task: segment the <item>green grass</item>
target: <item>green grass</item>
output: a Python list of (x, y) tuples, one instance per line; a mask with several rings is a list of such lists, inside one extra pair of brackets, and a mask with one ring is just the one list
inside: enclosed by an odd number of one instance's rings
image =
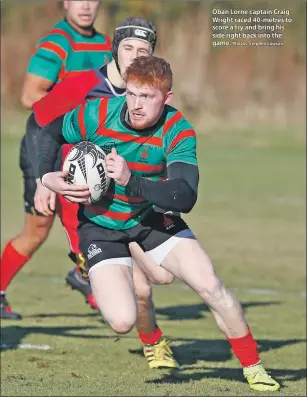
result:
[[(172, 340), (174, 349), (182, 369), (176, 372), (149, 370), (141, 353), (136, 331), (119, 338), (104, 324), (99, 315), (89, 309), (78, 292), (72, 292), (64, 285), (64, 278), (71, 264), (67, 256), (68, 249), (65, 234), (57, 221), (47, 242), (17, 276), (8, 291), (11, 305), (25, 315), (22, 322), (2, 322), (1, 343), (14, 346), (1, 351), (1, 395), (14, 396), (88, 396), (244, 396), (261, 394), (251, 391), (243, 379), (238, 362), (233, 356), (227, 343), (216, 327), (211, 315), (196, 295), (181, 283), (153, 288), (159, 326)], [(257, 145), (242, 133), (233, 131), (233, 140), (224, 131), (216, 138), (204, 135), (199, 139), (198, 148), (201, 172), (201, 183), (198, 203), (192, 213), (185, 217), (215, 262), (217, 272), (227, 285), (235, 291), (245, 310), (246, 316), (258, 342), (264, 364), (283, 385), (281, 392), (268, 395), (306, 396), (306, 301), (304, 293), (306, 289), (306, 268), (305, 148), (289, 134), (282, 133)], [(21, 173), (18, 169), (18, 146), (21, 134), (2, 134), (1, 239), (2, 245), (22, 228), (23, 218)], [(15, 348), (19, 344), (48, 344), (54, 349), (47, 351)]]

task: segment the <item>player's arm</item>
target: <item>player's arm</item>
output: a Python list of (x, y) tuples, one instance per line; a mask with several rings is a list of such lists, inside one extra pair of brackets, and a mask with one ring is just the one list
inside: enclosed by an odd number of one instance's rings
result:
[(96, 84), (96, 76), (85, 71), (84, 74), (61, 81), (44, 97), (40, 100), (34, 103), (33, 108), (34, 116), (32, 113), (27, 123), (25, 138), (27, 147), (33, 168), (35, 172), (35, 177), (39, 179), (38, 164), (38, 157), (37, 136), (39, 129), (48, 125), (54, 120), (62, 115), (71, 111), (84, 101), (87, 93), (92, 86)]
[(54, 171), (54, 167), (60, 147), (67, 142), (63, 135), (62, 131), (64, 122), (64, 116), (61, 116), (46, 126), (41, 128), (37, 132), (37, 137), (38, 159), (39, 176), (41, 177), (46, 173)]
[(167, 169), (168, 180), (164, 181), (152, 181), (145, 178), (134, 175), (131, 176), (127, 185), (126, 185), (128, 192), (144, 198), (151, 203), (168, 211), (174, 211), (186, 213), (190, 212), (194, 206), (197, 200), (197, 196), (199, 173), (197, 165), (194, 165), (181, 162), (176, 162), (168, 166)]
[[(90, 194), (87, 186), (81, 186), (71, 185), (66, 182), (67, 172), (58, 171), (54, 172), (54, 168), (61, 145), (65, 143), (75, 143), (83, 139), (68, 139), (64, 136), (63, 132), (65, 121), (65, 116), (61, 116), (45, 127), (41, 128), (38, 134), (38, 140), (39, 154), (38, 158), (39, 162), (39, 172), (42, 185), (54, 192), (65, 196), (68, 200), (80, 203), (86, 202)], [(71, 195), (73, 195), (73, 200), (71, 200)]]
[(58, 118), (44, 127), (38, 130), (38, 144), (39, 174), (41, 179), (48, 172), (53, 172), (59, 150), (62, 145), (66, 143), (70, 143), (74, 144), (86, 140), (91, 140), (93, 135), (98, 130), (98, 122), (99, 106), (102, 99), (97, 99), (85, 101), (75, 109), (63, 116), (58, 117)]
[(47, 94), (54, 84), (54, 82), (33, 74), (27, 73), (25, 77), (22, 92), (21, 101), (21, 105), (26, 109), (31, 110), (34, 103), (39, 100)]
[(54, 172), (54, 169), (60, 147), (65, 143), (77, 143), (83, 140), (91, 140), (97, 129), (99, 121), (97, 116), (99, 112), (100, 98), (95, 100), (87, 101), (83, 103), (75, 109), (64, 116), (60, 117), (39, 131), (38, 136), (39, 158), (39, 172), (42, 184), (52, 190), (59, 194), (65, 195), (70, 201), (81, 203), (86, 202), (89, 195), (89, 191), (87, 186), (79, 186), (67, 184), (64, 179), (67, 175), (63, 172)]
[(199, 177), (196, 155), (196, 143), (195, 132), (191, 129), (183, 129), (177, 132), (175, 130), (168, 138), (165, 144), (167, 167), (167, 174), (168, 180), (164, 181), (152, 181), (134, 174), (132, 175), (125, 161), (113, 151), (106, 159), (106, 162), (110, 177), (114, 178), (116, 183), (126, 186), (128, 194), (131, 193), (144, 198), (153, 204), (168, 211), (174, 211), (186, 213), (192, 209), (196, 202)]
[(21, 104), (26, 109), (31, 109), (34, 103), (44, 97), (57, 81), (62, 67), (66, 59), (68, 48), (67, 38), (54, 34), (47, 36), (39, 42), (32, 56), (31, 57), (24, 81), (21, 97)]

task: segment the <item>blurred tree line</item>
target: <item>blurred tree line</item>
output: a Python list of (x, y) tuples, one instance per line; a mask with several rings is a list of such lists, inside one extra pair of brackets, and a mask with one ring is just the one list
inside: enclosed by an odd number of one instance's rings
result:
[[(156, 55), (166, 58), (171, 64), (174, 74), (175, 105), (180, 107), (195, 122), (210, 124), (222, 121), (238, 124), (263, 123), (291, 124), (305, 122), (306, 68), (306, 1), (292, 1), (287, 0), (273, 1), (217, 1), (209, 3), (205, 1), (175, 1), (169, 0), (153, 1), (129, 1), (107, 0), (102, 2), (95, 28), (112, 37), (115, 25), (128, 16), (139, 15), (151, 19), (157, 27), (158, 39)], [(29, 58), (38, 39), (51, 28), (63, 15), (62, 2), (53, 0), (45, 1), (20, 1), (1, 2), (1, 99), (3, 107), (18, 107), (21, 87)], [(212, 47), (212, 8), (227, 9), (288, 9), (293, 22), (285, 25), (284, 38), (284, 47)]]

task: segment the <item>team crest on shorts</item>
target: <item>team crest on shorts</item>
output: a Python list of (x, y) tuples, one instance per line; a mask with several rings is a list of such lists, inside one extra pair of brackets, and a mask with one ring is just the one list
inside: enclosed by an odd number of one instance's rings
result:
[(166, 230), (168, 230), (174, 227), (175, 226), (173, 220), (165, 215), (163, 215), (164, 219), (163, 220), (163, 224)]

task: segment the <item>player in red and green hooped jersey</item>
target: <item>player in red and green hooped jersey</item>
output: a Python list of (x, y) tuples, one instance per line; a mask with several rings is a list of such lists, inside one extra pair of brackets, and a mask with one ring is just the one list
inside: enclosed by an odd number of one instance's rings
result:
[[(281, 387), (265, 370), (260, 360), (257, 345), (246, 322), (241, 305), (216, 275), (212, 262), (186, 223), (179, 216), (160, 214), (153, 211), (154, 204), (171, 211), (190, 212), (197, 200), (198, 174), (195, 131), (180, 112), (168, 105), (172, 98), (172, 73), (168, 63), (158, 57), (140, 57), (135, 59), (126, 72), (127, 86), (126, 100), (118, 98), (108, 100), (98, 99), (87, 101), (71, 112), (55, 121), (53, 127), (40, 134), (39, 166), (42, 183), (57, 193), (64, 194), (72, 201), (85, 204), (89, 196), (88, 186), (69, 185), (65, 180), (68, 172), (53, 172), (53, 162), (59, 147), (63, 142), (77, 143), (86, 140), (103, 147), (112, 143), (112, 151), (105, 157), (106, 171), (114, 184), (110, 186), (105, 197), (95, 205), (83, 207), (79, 214), (79, 232), (82, 251), (87, 255), (87, 264), (94, 295), (104, 317), (116, 333), (128, 333), (135, 324), (137, 311), (133, 285), (131, 255), (128, 247), (131, 242), (139, 242), (153, 263), (146, 268), (151, 273), (151, 267), (160, 265), (190, 286), (208, 305), (220, 329), (226, 337), (243, 368), (243, 373), (251, 389), (259, 391), (275, 391)], [(167, 181), (156, 180), (167, 176)]]
[(95, 20), (97, 16), (99, 5), (99, 0), (83, 1), (85, 0), (77, 1), (63, 1), (65, 12), (65, 18), (54, 26), (47, 34), (38, 41), (30, 59), (24, 83), (21, 101), (24, 108), (31, 109), (33, 104), (44, 96), (50, 91), (55, 84), (62, 80), (79, 74), (85, 71), (95, 69), (112, 60), (111, 47), (111, 41), (109, 37), (96, 31), (93, 26)]
[[(49, 33), (39, 41), (31, 57), (24, 82), (21, 99), (21, 103), (25, 109), (31, 109), (34, 103), (48, 94), (63, 79), (68, 80), (77, 73), (100, 67), (107, 61), (112, 59), (110, 38), (95, 31), (93, 25), (98, 13), (99, 0), (91, 1), (64, 1), (65, 19), (54, 26)], [(50, 210), (47, 217), (35, 209), (34, 199), (37, 183), (35, 179), (35, 172), (31, 164), (31, 155), (24, 135), (20, 147), (20, 167), (22, 171), (24, 180), (24, 198), (25, 218), (23, 230), (6, 245), (1, 256), (0, 298), (0, 319), (21, 319), (21, 315), (11, 310), (6, 298), (6, 290), (16, 274), (29, 260), (46, 239), (52, 226), (54, 218), (53, 214)], [(74, 240), (78, 240), (77, 235), (66, 218), (60, 217), (68, 235), (73, 255), (72, 258), (78, 263), (82, 262), (82, 257)], [(93, 307), (97, 308), (89, 284), (83, 280), (81, 274), (75, 272), (74, 283), (74, 288), (78, 288), (86, 297), (88, 303)], [(26, 129), (37, 129), (32, 113), (28, 119)], [(60, 206), (60, 199), (57, 203), (58, 213), (67, 214), (66, 208)], [(66, 203), (71, 207), (72, 203)]]
[[(66, 18), (54, 26), (49, 33), (38, 42), (35, 49), (32, 54), (28, 68), (27, 73), (37, 76), (56, 83), (66, 78), (75, 76), (85, 71), (97, 68), (103, 63), (108, 63), (112, 58), (110, 51), (111, 43), (109, 37), (92, 30), (89, 35), (81, 34)], [(83, 1), (81, 6), (89, 2)]]
[[(125, 95), (126, 82), (122, 78), (120, 72), (125, 70), (136, 56), (152, 53), (155, 48), (157, 37), (155, 26), (152, 22), (140, 17), (129, 17), (116, 26), (112, 43), (112, 49), (113, 61), (99, 68), (86, 72), (58, 83), (47, 95), (33, 105), (33, 112), (35, 116), (30, 115), (31, 123), (26, 130), (25, 139), (26, 137), (27, 158), (31, 159), (33, 171), (37, 169), (36, 150), (36, 132), (39, 128), (35, 121), (41, 126), (45, 126), (53, 120), (79, 105), (87, 97), (113, 97), (117, 95), (121, 96)], [(139, 337), (143, 345), (150, 368), (165, 367), (177, 367), (178, 365), (164, 336), (156, 321), (155, 313), (150, 284), (143, 272), (135, 264), (133, 272), (134, 285), (137, 296), (138, 314), (137, 329)], [(64, 204), (63, 213), (59, 215), (65, 229), (69, 231), (71, 249), (75, 253), (79, 246), (79, 239), (77, 233), (77, 211), (78, 205), (65, 200), (61, 195), (56, 198)], [(44, 190), (51, 191), (38, 184), (38, 189), (35, 195), (35, 209), (47, 217), (51, 209), (48, 205), (49, 200)], [(87, 290), (91, 292), (89, 283), (83, 280), (80, 273), (82, 263), (78, 262), (78, 266), (69, 272), (66, 279), (69, 285), (77, 281), (84, 294), (89, 297)], [(133, 242), (130, 247), (133, 252), (135, 263), (148, 261), (139, 245)], [(160, 283), (171, 283), (174, 278), (170, 273), (161, 268), (156, 276)], [(4, 260), (2, 269), (10, 271), (16, 262)], [(17, 315), (14, 311), (9, 313), (1, 311), (2, 318), (12, 318)], [(9, 250), (5, 249), (3, 255), (3, 259), (12, 259)], [(61, 152), (64, 157), (70, 145), (63, 145)], [(32, 189), (32, 196), (28, 193), (27, 200), (33, 202), (34, 193)], [(32, 178), (27, 179), (27, 185), (31, 179), (35, 184), (34, 171), (31, 172)], [(4, 276), (3, 283), (8, 279)], [(11, 248), (9, 244), (7, 248)]]
[[(165, 164), (180, 162), (196, 166), (195, 135), (194, 130), (180, 112), (170, 106), (166, 106), (162, 118), (154, 128), (148, 130), (146, 134), (133, 130), (125, 119), (125, 114), (127, 110), (126, 97), (109, 99), (95, 99), (81, 105), (74, 111), (66, 115), (63, 125), (63, 134), (66, 141), (72, 143), (76, 143), (83, 139), (88, 140), (105, 149), (110, 145), (114, 145), (118, 154), (124, 156), (130, 169), (135, 175), (144, 176), (154, 181), (163, 180), (167, 177)], [(91, 220), (101, 226), (116, 230), (124, 230), (134, 228), (152, 209), (152, 204), (143, 197), (126, 195), (125, 187), (115, 184), (114, 191), (108, 193), (101, 199), (97, 205), (88, 205), (84, 207), (84, 215)]]

